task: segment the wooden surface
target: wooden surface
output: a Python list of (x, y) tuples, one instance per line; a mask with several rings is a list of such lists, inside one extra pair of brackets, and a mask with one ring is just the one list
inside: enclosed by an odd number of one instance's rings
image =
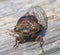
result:
[[(6, 0), (4, 1), (0, 1), (0, 6), (1, 4), (0, 9), (0, 55), (60, 55), (60, 4), (59, 0), (45, 0), (47, 1), (43, 0), (39, 1), (41, 0), (37, 0), (37, 3), (36, 0), (31, 1), (29, 0), (24, 1), (26, 0), (23, 1), (21, 0), (22, 1), (18, 0), (13, 0), (9, 1), (9, 0), (8, 1)], [(42, 53), (40, 46), (40, 43), (38, 42), (29, 42), (22, 44), (21, 43), (17, 49), (15, 49), (13, 47), (14, 43), (15, 44), (14, 40), (15, 42), (15, 38), (9, 35), (9, 30), (13, 28), (14, 27), (16, 23), (19, 18), (20, 17), (24, 14), (25, 14), (27, 10), (28, 10), (30, 6), (32, 6), (33, 5), (38, 5), (42, 6), (42, 7), (45, 11), (48, 17), (48, 28), (46, 32), (46, 36), (45, 34), (44, 39), (45, 42), (43, 47), (45, 52), (46, 53)]]

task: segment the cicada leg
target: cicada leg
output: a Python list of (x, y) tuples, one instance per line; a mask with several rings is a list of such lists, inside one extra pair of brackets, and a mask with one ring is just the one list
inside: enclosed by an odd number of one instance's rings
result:
[(40, 38), (40, 46), (42, 50), (43, 54), (44, 53), (43, 46), (44, 43), (43, 38), (42, 36), (37, 36), (35, 40), (36, 41), (38, 41)]
[(13, 47), (14, 48), (15, 46), (15, 50), (18, 46), (20, 46), (18, 45), (23, 43), (21, 38), (20, 37), (16, 37), (15, 44)]
[(13, 48), (17, 45), (19, 40), (17, 39), (19, 38), (16, 38), (15, 43), (13, 47)]
[(40, 36), (40, 46), (42, 50), (43, 54), (44, 53), (43, 46), (44, 43), (43, 38), (44, 37)]

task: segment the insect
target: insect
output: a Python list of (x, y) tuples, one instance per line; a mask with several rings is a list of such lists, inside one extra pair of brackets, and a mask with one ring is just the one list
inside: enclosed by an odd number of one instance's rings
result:
[[(41, 33), (43, 29), (44, 31), (44, 27), (42, 23), (41, 25), (38, 21), (40, 21), (37, 19), (39, 18), (35, 16), (35, 15), (27, 13), (27, 14), (23, 16), (20, 18), (19, 19), (16, 25), (13, 30), (10, 31), (14, 33), (13, 36), (15, 36), (16, 40), (14, 41), (16, 42), (14, 46), (13, 46), (14, 48), (17, 44), (19, 44), (17, 45), (22, 44), (28, 41), (28, 40), (32, 41), (36, 41), (40, 40), (40, 46), (42, 50), (43, 53), (44, 51), (42, 47), (43, 45), (44, 40), (43, 42), (43, 38), (40, 34), (39, 36), (40, 31)], [(45, 17), (44, 14), (43, 16)], [(36, 8), (35, 7), (35, 9), (36, 9)], [(44, 24), (45, 24), (45, 23), (44, 22)], [(16, 34), (18, 35), (15, 35)]]
[(30, 39), (32, 41), (36, 41), (40, 39), (40, 47), (42, 47), (43, 43), (42, 45), (43, 40), (42, 36), (37, 36), (37, 34), (43, 30), (43, 26), (42, 25), (38, 23), (38, 21), (36, 17), (32, 15), (27, 15), (29, 16), (24, 16), (19, 19), (13, 31), (11, 32), (15, 32), (14, 33), (19, 35), (14, 37), (16, 37), (16, 45), (15, 43), (14, 48), (17, 44), (22, 43), (20, 44), (27, 42), (27, 39)]

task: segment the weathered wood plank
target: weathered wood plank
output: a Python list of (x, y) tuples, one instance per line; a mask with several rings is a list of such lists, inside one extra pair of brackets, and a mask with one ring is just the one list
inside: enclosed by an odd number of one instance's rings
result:
[[(7, 0), (9, 1), (5, 0), (4, 2), (2, 1), (0, 1), (0, 6), (1, 4), (0, 9), (1, 9), (0, 12), (0, 55), (55, 55), (60, 55), (60, 12), (59, 14), (60, 10), (60, 4), (59, 0), (52, 0), (54, 1), (50, 0), (45, 0), (47, 1), (43, 0), (40, 0), (42, 1), (38, 0), (37, 1), (35, 0), (31, 1), (29, 0), (25, 1), (25, 0), (24, 1), (20, 0), (22, 1), (18, 0)], [(45, 53), (43, 54), (42, 53), (40, 46), (40, 43), (38, 42), (28, 42), (21, 45), (21, 43), (17, 49), (14, 49), (13, 46), (15, 44), (14, 40), (15, 42), (15, 38), (9, 35), (9, 30), (13, 28), (14, 27), (16, 23), (19, 18), (20, 17), (26, 13), (26, 9), (27, 10), (33, 5), (41, 5), (47, 14), (48, 18), (49, 16), (48, 21), (48, 28), (46, 32), (46, 35), (43, 37), (45, 42), (44, 41), (44, 46), (43, 46)], [(52, 6), (53, 4), (53, 8)]]

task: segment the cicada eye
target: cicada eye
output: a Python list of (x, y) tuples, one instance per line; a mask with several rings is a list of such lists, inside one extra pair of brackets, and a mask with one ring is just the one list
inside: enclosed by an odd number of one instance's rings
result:
[(18, 29), (20, 28), (16, 28), (16, 31), (20, 30)]
[(17, 31), (20, 29), (15, 27), (14, 30)]

